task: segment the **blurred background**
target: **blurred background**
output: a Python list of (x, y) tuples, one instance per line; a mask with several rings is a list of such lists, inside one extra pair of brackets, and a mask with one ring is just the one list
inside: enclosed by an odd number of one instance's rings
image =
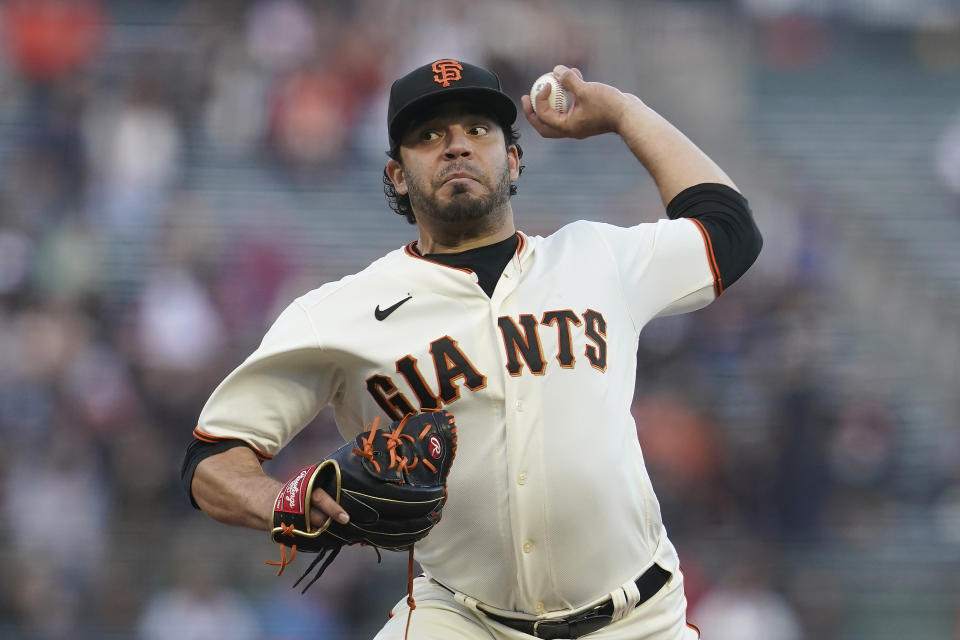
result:
[[(201, 406), (217, 382), (253, 349), (280, 309), (298, 294), (354, 271), (415, 237), (415, 228), (388, 210), (382, 191), (387, 90), (395, 77), (437, 57), (461, 58), (493, 67), (517, 100), (536, 76), (561, 62), (639, 96), (680, 127), (726, 169), (749, 198), (766, 242), (757, 264), (729, 293), (703, 312), (652, 322), (641, 337), (634, 412), (655, 487), (687, 577), (690, 620), (703, 628), (705, 640), (960, 638), (960, 4), (957, 0), (489, 1), (315, 0), (5, 0), (0, 7), (0, 432), (7, 462), (0, 471), (0, 636), (14, 640), (137, 638), (147, 640), (370, 638), (405, 591), (405, 556), (349, 548), (304, 597), (289, 588), (305, 561), (278, 578), (263, 562), (279, 554), (265, 534), (218, 525), (190, 507), (177, 476)], [(664, 216), (655, 188), (617, 137), (545, 142), (520, 118), (526, 168), (513, 203), (521, 229), (542, 236), (579, 217), (627, 225)], [(266, 468), (281, 479), (340, 443), (327, 412)]]

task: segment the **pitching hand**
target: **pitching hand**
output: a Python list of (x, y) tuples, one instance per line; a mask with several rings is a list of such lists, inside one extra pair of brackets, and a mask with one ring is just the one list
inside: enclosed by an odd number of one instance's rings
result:
[(537, 109), (535, 113), (529, 96), (521, 96), (522, 107), (528, 122), (543, 136), (549, 138), (570, 138), (583, 139), (591, 136), (617, 131), (623, 115), (631, 101), (640, 102), (637, 97), (624, 93), (612, 86), (596, 82), (586, 82), (578, 69), (557, 65), (553, 72), (572, 101), (572, 107), (562, 113), (551, 108), (548, 101), (549, 85), (545, 86), (536, 97)]

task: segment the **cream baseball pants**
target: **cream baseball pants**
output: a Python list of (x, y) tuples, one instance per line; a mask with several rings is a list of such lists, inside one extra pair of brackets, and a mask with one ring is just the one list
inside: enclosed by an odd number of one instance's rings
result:
[[(480, 612), (456, 601), (453, 593), (423, 575), (414, 580), (415, 609), (410, 618), (408, 640), (529, 640), (533, 637), (498, 623)], [(698, 640), (700, 633), (686, 622), (686, 599), (684, 594), (682, 573), (676, 571), (660, 591), (619, 620), (581, 638), (588, 640)], [(392, 608), (390, 619), (373, 640), (404, 640), (409, 612), (405, 597)]]

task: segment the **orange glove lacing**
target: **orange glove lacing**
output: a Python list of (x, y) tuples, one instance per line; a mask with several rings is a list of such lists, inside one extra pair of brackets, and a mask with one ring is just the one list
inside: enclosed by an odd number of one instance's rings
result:
[[(288, 559), (286, 555), (286, 546), (281, 544), (281, 562), (265, 561), (265, 564), (280, 567), (276, 575), (280, 576), (283, 572), (286, 566), (292, 562), (296, 555), (296, 545), (291, 545), (291, 554)], [(280, 526), (282, 530), (280, 535), (284, 536), (295, 537), (294, 530), (295, 528), (293, 524), (289, 524), (289, 525), (281, 523)]]

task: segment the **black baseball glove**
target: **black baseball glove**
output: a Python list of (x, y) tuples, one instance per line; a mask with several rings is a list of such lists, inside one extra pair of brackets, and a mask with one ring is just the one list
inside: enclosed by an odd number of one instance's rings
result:
[[(269, 562), (280, 568), (278, 576), (294, 557), (286, 558), (286, 548), (319, 554), (294, 586), (298, 584), (326, 556), (324, 563), (303, 591), (313, 584), (336, 557), (343, 545), (364, 544), (387, 550), (409, 550), (439, 522), (446, 499), (446, 482), (457, 447), (456, 427), (452, 415), (447, 410), (407, 416), (383, 429), (377, 429), (376, 418), (368, 430), (321, 461), (301, 470), (283, 486), (275, 503), (271, 538), (283, 546), (281, 563)], [(319, 530), (310, 523), (310, 497), (315, 489), (324, 489), (351, 517), (346, 525), (329, 518)]]

